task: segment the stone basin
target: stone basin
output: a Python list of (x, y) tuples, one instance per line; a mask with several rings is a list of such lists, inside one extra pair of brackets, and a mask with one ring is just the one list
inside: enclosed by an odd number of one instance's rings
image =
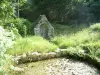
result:
[(18, 67), (20, 67), (25, 69), (24, 72), (20, 73), (20, 75), (100, 75), (100, 71), (97, 69), (92, 65), (88, 64), (88, 63), (75, 60), (71, 59), (63, 58), (56, 58), (54, 59), (45, 60), (41, 61), (35, 62), (23, 64), (18, 65)]

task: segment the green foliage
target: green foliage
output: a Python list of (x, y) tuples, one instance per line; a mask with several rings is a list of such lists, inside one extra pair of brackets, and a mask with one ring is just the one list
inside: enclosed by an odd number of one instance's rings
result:
[(56, 50), (57, 46), (49, 42), (41, 37), (33, 36), (35, 37), (28, 37), (20, 39), (18, 39), (13, 47), (7, 50), (8, 55), (9, 54), (16, 55), (22, 54), (28, 52), (35, 52), (33, 51), (42, 52), (51, 52)]
[[(60, 48), (66, 48), (72, 46), (77, 46), (82, 43), (88, 42), (89, 38), (89, 36), (87, 32), (89, 30), (82, 30), (84, 31), (80, 31), (76, 33), (72, 33), (71, 35), (67, 35), (66, 33), (66, 36), (56, 37), (55, 37), (53, 41), (54, 43), (57, 42)], [(82, 36), (85, 35), (84, 37)]]
[[(66, 49), (70, 47), (78, 47), (82, 48), (82, 49), (87, 51), (90, 55), (93, 55), (99, 57), (99, 51), (100, 53), (99, 49), (100, 49), (99, 45), (100, 43), (99, 44), (100, 35), (99, 37), (100, 33), (98, 32), (92, 32), (93, 28), (92, 30), (91, 27), (94, 28), (95, 28), (96, 25), (92, 26), (92, 25), (88, 28), (82, 27), (76, 28), (78, 29), (74, 28), (68, 26), (58, 25), (56, 27), (56, 25), (54, 26), (55, 30), (57, 36), (52, 40), (50, 41), (52, 42), (58, 46), (58, 47), (62, 49)], [(14, 55), (18, 54), (22, 54), (26, 52), (28, 52), (28, 50), (32, 52), (36, 51), (41, 52), (45, 52), (52, 51), (56, 50), (57, 46), (56, 48), (55, 45), (53, 45), (47, 41), (42, 38), (38, 37), (25, 37), (27, 38), (22, 38), (16, 41), (16, 42), (13, 48), (8, 50), (7, 53), (13, 54)], [(14, 52), (12, 51), (13, 49), (14, 51)]]
[[(27, 18), (32, 21), (35, 21), (40, 14), (45, 14), (50, 21), (54, 21), (65, 24), (68, 23), (73, 24), (77, 23), (80, 24), (85, 23), (90, 24), (88, 23), (92, 21), (96, 18), (92, 17), (95, 16), (96, 14), (94, 15), (95, 11), (96, 10), (97, 10), (98, 14), (99, 14), (99, 6), (98, 9), (96, 9), (95, 9), (96, 7), (96, 5), (94, 9), (93, 7), (92, 9), (92, 1), (80, 0), (29, 0), (25, 5), (20, 8), (23, 9), (19, 12), (21, 12), (21, 16)], [(99, 4), (98, 1), (97, 3)], [(98, 19), (99, 21), (99, 16)], [(95, 2), (93, 3), (95, 4)]]
[(13, 29), (11, 28), (15, 28), (14, 27), (18, 29), (18, 33), (23, 36), (26, 36), (28, 34), (32, 34), (31, 28), (33, 27), (29, 26), (32, 24), (27, 20), (25, 19), (15, 18), (17, 13), (17, 7), (18, 9), (17, 5), (22, 6), (23, 4), (24, 6), (24, 2), (25, 4), (27, 0), (20, 0), (20, 5), (19, 5), (17, 1), (11, 0), (1, 0), (0, 3), (0, 26), (3, 26), (7, 29), (11, 31)]
[(15, 9), (14, 11), (15, 7), (11, 4), (13, 3), (14, 5), (13, 0), (1, 0), (0, 3), (0, 19), (3, 19), (4, 20), (9, 18), (15, 15), (14, 12), (15, 14)]
[(90, 28), (92, 31), (100, 31), (100, 23), (98, 23), (91, 25)]
[(5, 54), (2, 58), (0, 55), (0, 75), (8, 75), (9, 71), (11, 71), (10, 67), (12, 64), (12, 59), (11, 61), (12, 57), (10, 56)]
[(4, 30), (1, 26), (2, 26), (6, 23), (6, 19), (7, 21), (10, 17), (11, 18), (15, 16), (15, 6), (14, 8), (13, 3), (14, 5), (13, 0), (0, 0), (0, 75), (8, 75), (8, 73), (10, 70), (11, 60), (11, 56), (4, 54), (6, 53), (6, 49), (11, 47), (13, 43), (13, 41), (11, 41), (15, 38), (12, 36), (14, 36), (13, 32), (8, 32)]
[(14, 33), (15, 39), (14, 37), (15, 40), (21, 37), (22, 36), (18, 33), (18, 29), (17, 28), (13, 28), (10, 30)]
[[(32, 0), (28, 1), (29, 3), (30, 4), (26, 3), (28, 4), (24, 6), (20, 9), (25, 9), (21, 11), (22, 17), (26, 17), (30, 20), (33, 21), (33, 18), (35, 21), (40, 14), (45, 14), (48, 18), (49, 20), (54, 21), (65, 22), (69, 22), (69, 20), (71, 20), (77, 17), (77, 13), (76, 8), (77, 10), (76, 6), (78, 2), (79, 4), (79, 0)], [(31, 15), (29, 14), (32, 13)]]
[(85, 49), (88, 53), (88, 54), (93, 56), (100, 57), (100, 40), (98, 40), (98, 41), (86, 43), (87, 44), (83, 44), (82, 43), (81, 48)]
[(12, 20), (14, 21), (12, 22), (16, 28), (17, 28), (20, 35), (25, 36), (28, 34), (32, 34), (32, 23), (25, 19), (14, 19), (16, 20)]
[(100, 5), (100, 0), (90, 0), (89, 5), (90, 9), (90, 13), (93, 13), (94, 15), (94, 19), (96, 22), (100, 22), (100, 9), (99, 11)]
[[(6, 31), (0, 26), (0, 75), (7, 75), (10, 70), (11, 60), (11, 56), (4, 54), (6, 53), (6, 49), (12, 47), (13, 41), (11, 40), (13, 40), (11, 36), (10, 37), (10, 33)], [(8, 36), (9, 36), (9, 37), (8, 38)]]
[(27, 1), (28, 0), (19, 0), (20, 6), (23, 6)]
[(65, 23), (76, 24), (74, 23), (82, 24), (87, 23), (88, 26), (90, 22), (100, 22), (100, 9), (99, 11), (100, 5), (100, 1), (98, 0), (94, 1), (96, 0), (28, 0), (20, 9), (21, 17), (23, 17), (27, 18), (32, 21), (35, 21), (40, 14), (45, 14), (50, 21), (55, 21), (57, 22), (67, 24)]
[(1, 0), (0, 3), (0, 19), (5, 20), (6, 20), (12, 17), (16, 17), (17, 11), (18, 9), (19, 11), (18, 7), (20, 7), (24, 5), (27, 1), (28, 0), (19, 0), (19, 2), (18, 4), (18, 0)]
[(10, 30), (8, 29), (13, 30), (13, 28), (15, 28), (19, 31), (18, 32), (21, 36), (25, 36), (28, 35), (33, 34), (32, 30), (33, 32), (33, 26), (31, 22), (27, 20), (22, 18), (23, 19), (19, 18), (14, 19), (12, 18), (8, 20), (2, 25), (5, 27), (6, 27), (6, 29)]
[[(92, 25), (88, 28), (85, 28), (81, 30), (80, 31), (80, 27), (79, 30), (74, 31), (74, 29), (70, 28), (67, 30), (65, 28), (62, 32), (61, 30), (62, 34), (63, 34), (63, 35), (57, 36), (52, 40), (53, 43), (59, 46), (59, 48), (64, 49), (66, 49), (70, 47), (80, 47), (81, 48), (91, 55), (95, 56), (100, 57), (99, 55), (100, 51), (100, 45), (99, 47), (100, 43), (99, 44), (100, 40), (100, 32), (98, 32), (94, 32), (94, 28), (95, 29), (98, 31), (99, 25), (100, 24), (94, 24), (96, 25)], [(75, 32), (73, 33), (68, 33), (67, 32)], [(57, 28), (62, 28), (60, 26)], [(61, 34), (60, 31), (58, 32)], [(65, 33), (66, 32), (66, 33), (67, 34), (64, 34), (63, 33)], [(70, 29), (72, 30), (69, 30)]]

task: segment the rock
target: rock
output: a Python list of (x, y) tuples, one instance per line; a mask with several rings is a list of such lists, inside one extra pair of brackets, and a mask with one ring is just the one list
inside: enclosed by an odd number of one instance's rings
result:
[(37, 55), (37, 56), (41, 54), (37, 52), (33, 52), (32, 55)]
[(23, 72), (25, 70), (23, 68), (16, 67), (15, 66), (14, 71), (20, 72)]
[(45, 15), (40, 15), (40, 17), (36, 26), (34, 29), (34, 31), (35, 35), (40, 36), (41, 36), (46, 39), (50, 39), (54, 37), (54, 29), (52, 25), (50, 24)]
[(22, 68), (16, 67), (12, 65), (10, 65), (10, 69), (16, 72), (24, 72), (24, 68)]
[(17, 64), (19, 64), (19, 60), (21, 59), (21, 56), (16, 56), (18, 57), (13, 57), (13, 61)]
[(49, 52), (48, 54), (49, 58), (53, 58), (57, 57), (57, 54), (54, 52)]

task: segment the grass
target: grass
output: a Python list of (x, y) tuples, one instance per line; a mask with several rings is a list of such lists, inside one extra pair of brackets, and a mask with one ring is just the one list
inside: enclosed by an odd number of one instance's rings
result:
[(42, 38), (43, 37), (34, 36), (30, 36), (32, 37), (27, 37), (16, 40), (16, 42), (13, 47), (7, 50), (7, 53), (13, 55), (19, 55), (24, 53), (37, 51), (38, 52), (51, 52), (56, 50), (57, 46)]
[(94, 31), (100, 31), (100, 23), (95, 23), (97, 24), (93, 24), (90, 28)]
[(53, 42), (59, 46), (61, 48), (66, 48), (70, 46), (77, 46), (81, 44), (84, 44), (90, 42), (94, 42), (98, 40), (99, 40), (100, 37), (98, 32), (96, 33), (91, 32), (87, 29), (85, 29), (83, 30), (78, 32), (70, 35), (69, 37), (68, 35), (62, 36), (58, 36), (53, 39)]
[(92, 42), (91, 42), (84, 44), (79, 47), (83, 47), (82, 48), (89, 51), (89, 55), (96, 56), (96, 57), (100, 57), (100, 40)]
[(73, 48), (77, 47), (75, 48), (80, 47), (82, 49), (87, 51), (88, 53), (89, 54), (95, 56), (100, 57), (100, 31), (99, 33), (100, 24), (98, 23), (93, 25), (92, 25), (89, 27), (85, 27), (84, 25), (78, 26), (80, 27), (75, 28), (71, 26), (64, 25), (58, 24), (51, 24), (54, 26), (55, 30), (55, 36), (53, 40), (51, 40), (51, 42), (48, 41), (42, 38), (37, 36), (33, 36), (29, 37), (29, 36), (24, 38), (18, 39), (12, 48), (7, 50), (7, 53), (10, 54), (15, 55), (19, 55), (24, 53), (37, 51), (38, 52), (48, 52), (55, 51), (57, 48), (58, 47), (62, 49), (66, 49), (70, 47), (75, 47)]
[(69, 25), (65, 25), (53, 23), (52, 24), (55, 30), (55, 36), (63, 36), (61, 35), (65, 36), (63, 35), (68, 35), (78, 32), (76, 31), (80, 31), (86, 27), (83, 25), (80, 26), (76, 28), (76, 27)]
[[(67, 34), (63, 34), (63, 31), (62, 34), (60, 36), (56, 36), (52, 41), (54, 44), (58, 45), (58, 47), (62, 49), (66, 49), (70, 47), (79, 47), (84, 50), (88, 51), (89, 54), (95, 56), (100, 57), (100, 32), (98, 32), (100, 25), (99, 24), (95, 24), (93, 25), (92, 25), (89, 27), (81, 29), (80, 27), (76, 30), (72, 28), (73, 29), (69, 30), (73, 32), (68, 34), (66, 33)], [(95, 27), (97, 30), (98, 28), (98, 30), (94, 32)], [(65, 31), (67, 32), (67, 30)]]

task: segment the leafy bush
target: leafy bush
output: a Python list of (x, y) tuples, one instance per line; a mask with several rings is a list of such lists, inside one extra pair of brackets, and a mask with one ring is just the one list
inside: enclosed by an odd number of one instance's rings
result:
[(9, 30), (14, 29), (12, 28), (17, 28), (18, 29), (18, 33), (22, 36), (24, 36), (28, 35), (33, 34), (33, 27), (31, 22), (25, 19), (18, 18), (14, 19), (12, 18), (8, 20), (4, 23), (4, 27)]
[(18, 39), (12, 48), (8, 49), (7, 52), (8, 54), (17, 55), (22, 54), (28, 52), (35, 52), (33, 51), (42, 52), (46, 52), (55, 51), (57, 47), (57, 46), (42, 38), (43, 37), (32, 36), (34, 37), (29, 37)]
[(10, 68), (9, 70), (11, 63), (11, 59), (10, 61), (11, 57), (5, 54), (6, 53), (6, 49), (11, 47), (13, 43), (12, 41), (12, 37), (11, 37), (9, 32), (5, 31), (0, 25), (0, 75), (5, 75), (9, 72)]
[(93, 31), (100, 31), (100, 23), (96, 23), (96, 24), (90, 26), (90, 29)]
[[(13, 1), (14, 0), (11, 0), (7, 1), (9, 0), (4, 1), (6, 0), (0, 0), (0, 19), (4, 20), (12, 17), (13, 16), (15, 16), (14, 12), (15, 14), (15, 9), (14, 11), (15, 7), (12, 5), (11, 5)], [(15, 4), (14, 2), (13, 4)]]
[(12, 30), (11, 30), (14, 34), (14, 40), (19, 39), (17, 38), (21, 38), (21, 36), (18, 32), (18, 29), (16, 28), (12, 28)]

